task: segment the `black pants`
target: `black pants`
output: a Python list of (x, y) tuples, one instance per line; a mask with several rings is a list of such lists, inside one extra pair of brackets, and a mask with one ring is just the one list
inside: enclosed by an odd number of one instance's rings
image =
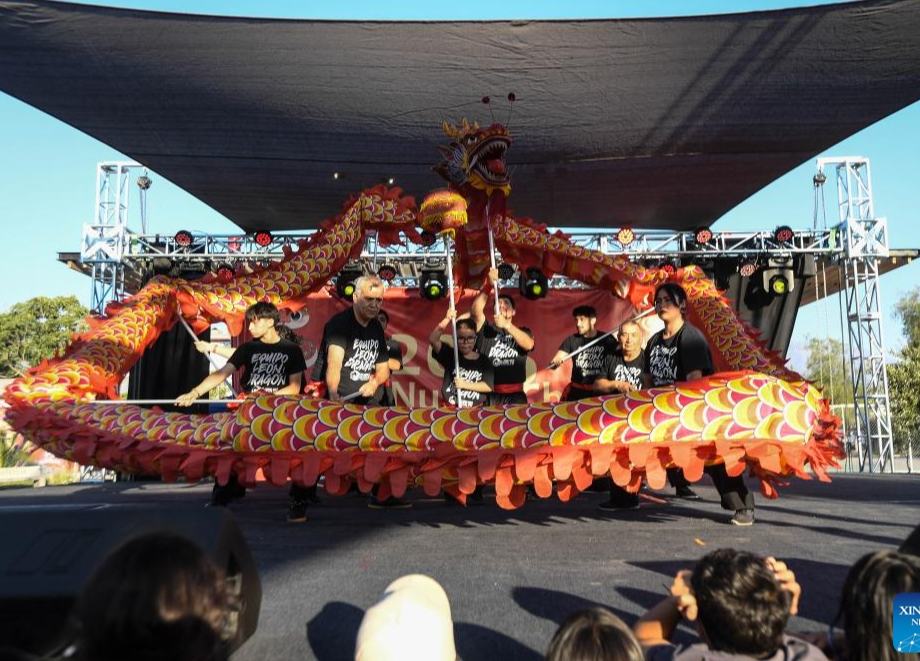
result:
[[(727, 474), (724, 464), (718, 464), (704, 468), (704, 472), (709, 475), (721, 498), (721, 505), (723, 509), (734, 511), (742, 509), (754, 509), (754, 496), (746, 487), (743, 474), (733, 477)], [(667, 469), (668, 481), (672, 487), (679, 488), (683, 486), (690, 486), (690, 482), (686, 478), (680, 468), (674, 467)]]
[[(231, 473), (227, 482), (225, 485), (219, 485), (216, 481), (212, 490), (211, 502), (220, 505), (226, 505), (234, 499), (242, 498), (246, 492), (246, 488), (241, 485), (235, 473)], [(289, 494), (291, 498), (305, 503), (316, 496), (316, 485), (308, 487), (299, 485), (295, 483), (291, 483), (290, 492)]]

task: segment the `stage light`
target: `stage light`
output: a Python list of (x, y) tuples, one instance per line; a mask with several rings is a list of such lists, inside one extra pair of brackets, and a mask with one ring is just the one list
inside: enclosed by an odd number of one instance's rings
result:
[(756, 273), (758, 266), (756, 260), (746, 258), (739, 264), (738, 271), (741, 276), (750, 278)]
[(743, 300), (746, 307), (751, 310), (759, 310), (769, 305), (773, 300), (773, 295), (764, 289), (760, 279), (753, 279), (748, 282)]
[(146, 174), (137, 178), (136, 184), (140, 190), (145, 191), (149, 189), (152, 185), (152, 181)]
[(437, 300), (443, 297), (447, 293), (446, 278), (443, 271), (423, 271), (421, 275), (419, 290), (421, 296), (427, 300)]
[(234, 277), (235, 273), (233, 267), (228, 264), (219, 264), (215, 270), (215, 274), (218, 281), (224, 284), (229, 283)]
[(180, 230), (174, 235), (174, 239), (177, 245), (182, 248), (186, 248), (190, 246), (193, 242), (194, 238), (191, 232), (184, 230)]
[(549, 288), (548, 280), (545, 274), (539, 268), (531, 267), (521, 274), (519, 288), (522, 295), (529, 300), (536, 300), (546, 296)]
[(378, 277), (382, 280), (387, 283), (391, 282), (395, 279), (397, 275), (397, 271), (396, 267), (390, 264), (385, 264), (380, 266), (377, 272)]
[(790, 241), (794, 238), (794, 231), (788, 226), (783, 225), (776, 228), (774, 232), (774, 238), (776, 242), (781, 243), (786, 243)]
[(505, 263), (501, 263), (497, 268), (499, 280), (508, 280), (513, 278), (515, 270), (511, 264)]
[(354, 269), (347, 269), (340, 272), (336, 280), (336, 292), (340, 297), (350, 301), (355, 291), (355, 280), (361, 276), (361, 272)]
[(395, 179), (394, 177), (389, 177), (387, 180), (388, 185), (390, 185), (390, 186), (394, 185), (396, 180)]
[(338, 180), (342, 177), (341, 173), (337, 172), (334, 172), (333, 174), (333, 178), (334, 180)]
[(619, 229), (616, 235), (616, 239), (623, 248), (628, 247), (635, 239), (635, 233), (631, 227), (624, 227)]
[(712, 230), (707, 227), (699, 227), (694, 232), (694, 241), (697, 245), (702, 246), (711, 242), (714, 236)]
[(657, 265), (657, 268), (666, 272), (669, 277), (675, 274), (680, 266), (680, 262), (676, 260), (671, 259), (669, 260), (664, 260)]
[(253, 239), (256, 244), (261, 247), (266, 247), (272, 244), (273, 239), (272, 235), (269, 231), (265, 230), (254, 232)]
[(770, 292), (776, 295), (783, 295), (789, 292), (789, 282), (785, 275), (781, 274), (776, 274), (771, 277), (768, 284)]
[(815, 174), (813, 178), (813, 182), (815, 186), (821, 186), (826, 182), (827, 178), (823, 171), (819, 171), (819, 172)]

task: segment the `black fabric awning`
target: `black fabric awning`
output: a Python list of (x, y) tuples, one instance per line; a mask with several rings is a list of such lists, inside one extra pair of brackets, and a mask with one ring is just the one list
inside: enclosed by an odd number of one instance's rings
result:
[(814, 154), (920, 98), (920, 0), (877, 0), (771, 12), (670, 19), (460, 22), (354, 22), (223, 18), (122, 10), (62, 3), (0, 0), (0, 89), (84, 131), (155, 170), (246, 229), (310, 229), (338, 210), (347, 193), (392, 178), (407, 191), (420, 197), (442, 183), (430, 169), (436, 162), (442, 119), (492, 121), (478, 98), (490, 94), (497, 121), (507, 117), (506, 93), (513, 91), (518, 97), (510, 124), (516, 141), (507, 156), (513, 172), (512, 210), (552, 225), (614, 227), (621, 225), (683, 229), (710, 223), (750, 195)]

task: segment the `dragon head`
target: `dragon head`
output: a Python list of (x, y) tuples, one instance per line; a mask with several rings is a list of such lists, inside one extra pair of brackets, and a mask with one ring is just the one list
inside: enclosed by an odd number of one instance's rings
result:
[(500, 190), (507, 198), (511, 189), (505, 158), (506, 151), (511, 144), (511, 137), (505, 126), (495, 123), (486, 128), (480, 128), (477, 123), (471, 124), (464, 118), (459, 125), (453, 125), (445, 121), (442, 125), (444, 133), (453, 140), (449, 145), (438, 147), (445, 159), (433, 169), (452, 185), (458, 188), (466, 184), (491, 196), (493, 191)]

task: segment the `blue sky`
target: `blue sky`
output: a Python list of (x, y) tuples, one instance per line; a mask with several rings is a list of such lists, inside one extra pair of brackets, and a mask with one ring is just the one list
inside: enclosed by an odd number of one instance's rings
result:
[[(58, 251), (79, 251), (81, 226), (93, 218), (95, 163), (126, 158), (109, 147), (0, 92), (0, 216), (10, 237), (0, 272), (0, 310), (34, 296), (75, 294), (85, 303), (89, 303), (90, 285), (88, 278), (71, 272), (55, 260)], [(608, 18), (679, 15), (772, 9), (827, 2), (808, 2), (753, 0), (749, 2), (684, 1), (594, 2), (541, 3), (530, 1), (430, 3), (412, 2), (271, 2), (211, 0), (192, 3), (175, 0), (136, 0), (95, 3), (128, 8), (287, 18), (350, 19), (394, 19)], [(920, 104), (915, 104), (825, 151), (825, 156), (859, 155), (871, 159), (876, 214), (888, 218), (892, 247), (920, 248), (916, 209), (920, 131)], [(715, 229), (741, 231), (771, 229), (782, 223), (801, 230), (812, 226), (814, 161), (805, 163), (732, 210), (715, 224)], [(155, 174), (147, 205), (150, 230), (167, 234), (183, 228), (215, 233), (233, 232), (236, 226)], [(920, 259), (882, 278), (882, 304), (886, 312), (884, 326), (887, 348), (893, 350), (904, 344), (900, 327), (891, 314), (896, 300), (920, 282)], [(808, 336), (840, 336), (836, 299), (801, 309), (790, 355), (795, 366), (801, 366), (803, 345)], [(552, 224), (550, 217), (539, 220)]]

